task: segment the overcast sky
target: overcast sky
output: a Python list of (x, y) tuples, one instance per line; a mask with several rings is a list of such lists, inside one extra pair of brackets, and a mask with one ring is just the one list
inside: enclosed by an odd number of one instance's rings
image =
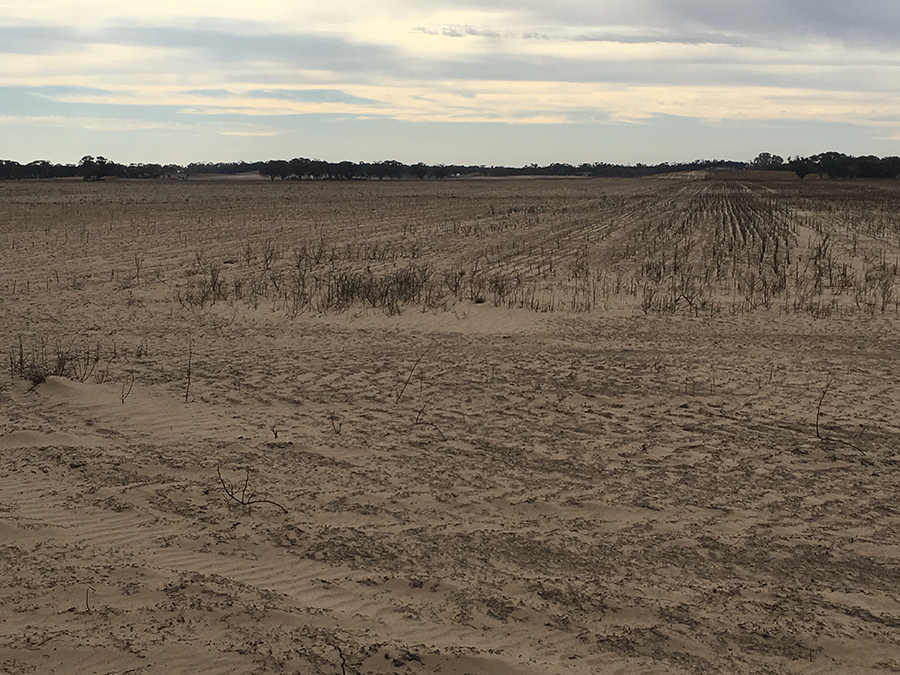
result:
[(900, 8), (894, 0), (480, 0), (362, 0), (233, 2), (229, 0), (41, 0), (0, 4), (0, 159), (74, 163), (88, 153), (123, 163), (257, 160), (303, 156), (340, 160), (513, 165), (558, 162), (656, 163), (718, 158), (748, 160), (760, 152), (800, 156), (831, 150), (853, 154), (900, 155)]

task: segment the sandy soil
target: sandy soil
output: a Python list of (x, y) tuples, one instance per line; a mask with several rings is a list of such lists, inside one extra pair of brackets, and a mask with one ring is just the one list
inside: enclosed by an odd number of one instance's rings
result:
[[(336, 245), (359, 240), (397, 242), (418, 227), (425, 259), (477, 257), (511, 233), (536, 247), (563, 225), (605, 232), (591, 256), (601, 264), (620, 259), (627, 212), (638, 217), (694, 188), (674, 182), (522, 181), (410, 185), (182, 185), (46, 183), (0, 185), (0, 344), (11, 363), (0, 389), (0, 673), (350, 673), (535, 675), (553, 673), (900, 673), (900, 510), (898, 506), (900, 321), (894, 310), (817, 316), (778, 310), (645, 313), (637, 296), (612, 297), (588, 312), (544, 311), (455, 299), (443, 308), (405, 307), (398, 316), (357, 304), (346, 311), (290, 315), (283, 307), (232, 300), (196, 308), (176, 301), (198, 256), (221, 260), (232, 277), (257, 263), (271, 234), (289, 246), (325, 235)], [(52, 367), (57, 353), (77, 355), (65, 377), (22, 378), (17, 362)], [(516, 228), (476, 231), (488, 216), (516, 202), (524, 219)], [(468, 224), (475, 234), (442, 239), (422, 224), (437, 218), (456, 234)], [(563, 205), (570, 220), (537, 217)], [(258, 253), (239, 262), (250, 241)], [(607, 207), (617, 197), (635, 208)]]

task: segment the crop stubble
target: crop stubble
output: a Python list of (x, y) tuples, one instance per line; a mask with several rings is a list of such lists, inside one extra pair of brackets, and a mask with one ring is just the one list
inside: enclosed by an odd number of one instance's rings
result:
[[(10, 183), (0, 185), (0, 342), (9, 352), (10, 374), (0, 390), (4, 436), (0, 436), (0, 662), (9, 672), (435, 672), (882, 672), (900, 669), (896, 420), (898, 189), (893, 183), (821, 182), (531, 180), (376, 183)], [(247, 507), (223, 493), (217, 469), (230, 487), (247, 485), (255, 497)]]

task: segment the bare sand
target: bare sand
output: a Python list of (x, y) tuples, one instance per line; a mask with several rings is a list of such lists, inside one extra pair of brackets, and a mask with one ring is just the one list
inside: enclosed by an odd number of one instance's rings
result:
[[(553, 224), (527, 213), (530, 200), (570, 204), (572, 218), (610, 228), (590, 254), (600, 265), (618, 257), (625, 225), (603, 210), (607, 192), (662, 204), (695, 187), (664, 183), (546, 182), (427, 186), (321, 186), (256, 184), (242, 188), (181, 185), (40, 183), (0, 185), (0, 343), (11, 362), (0, 386), (0, 673), (124, 674), (313, 673), (479, 674), (900, 673), (900, 513), (898, 488), (900, 323), (895, 310), (817, 315), (801, 311), (644, 312), (639, 296), (611, 296), (588, 312), (540, 311), (457, 298), (443, 308), (404, 307), (398, 315), (356, 304), (345, 311), (290, 314), (284, 307), (226, 299), (200, 308), (177, 302), (196, 257), (221, 261), (230, 280), (259, 262), (269, 236), (281, 237), (282, 249), (326, 235), (336, 244), (410, 234), (409, 226), (436, 216), (486, 229), (440, 247), (429, 233), (419, 243), (430, 260), (484, 254), (505, 231), (489, 232), (486, 207), (525, 203), (516, 234), (540, 247)], [(100, 355), (96, 365), (34, 383), (15, 370), (18, 358), (51, 367), (58, 352)], [(241, 263), (242, 246), (252, 241), (258, 253)]]

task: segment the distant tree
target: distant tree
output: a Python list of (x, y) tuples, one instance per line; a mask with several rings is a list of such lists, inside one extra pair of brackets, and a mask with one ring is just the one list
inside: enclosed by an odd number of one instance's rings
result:
[(874, 156), (862, 156), (855, 159), (855, 177), (874, 178), (893, 178), (897, 174), (891, 174), (888, 158), (882, 160)]
[(396, 179), (402, 178), (406, 165), (396, 160), (386, 160), (373, 166), (375, 176), (376, 176), (381, 180), (385, 178)]
[(355, 163), (348, 161), (343, 161), (333, 166), (332, 174), (336, 179), (345, 180), (349, 180), (355, 178), (358, 174), (358, 168)]
[(900, 157), (894, 156), (890, 156), (881, 159), (882, 167), (882, 173), (884, 178), (900, 178)]
[(758, 155), (751, 163), (751, 167), (755, 169), (766, 170), (780, 170), (784, 169), (784, 159), (780, 156), (765, 152)]
[(309, 174), (315, 179), (320, 179), (327, 178), (329, 174), (329, 166), (327, 162), (317, 159), (313, 159), (309, 165)]
[(826, 174), (828, 177), (839, 178), (849, 178), (854, 177), (855, 172), (853, 167), (854, 159), (842, 153), (832, 151), (815, 155), (811, 157), (817, 168), (817, 172)]
[(900, 179), (900, 157), (850, 156), (836, 152), (827, 152), (807, 157), (791, 157), (786, 161), (772, 153), (762, 153), (749, 163), (715, 159), (699, 159), (689, 163), (674, 163), (622, 165), (599, 162), (576, 165), (557, 163), (542, 166), (532, 163), (521, 167), (448, 165), (429, 166), (421, 162), (408, 166), (396, 160), (368, 163), (354, 163), (346, 160), (338, 163), (303, 158), (250, 162), (191, 163), (185, 167), (177, 165), (140, 164), (120, 165), (101, 157), (85, 156), (76, 164), (54, 164), (46, 160), (36, 160), (25, 165), (9, 160), (0, 160), (0, 180), (53, 178), (79, 176), (87, 180), (101, 180), (109, 175), (130, 178), (153, 178), (163, 176), (185, 180), (192, 174), (204, 173), (228, 175), (257, 172), (272, 179), (330, 179), (347, 180), (359, 178), (400, 179), (406, 177), (426, 178), (429, 174), (438, 179), (459, 175), (500, 177), (513, 176), (549, 176), (636, 177), (706, 169), (722, 169), (735, 170), (748, 168), (795, 171), (801, 177), (815, 173), (834, 178)]
[(97, 171), (97, 163), (93, 156), (83, 156), (78, 164), (79, 170), (79, 174), (86, 180), (99, 180), (100, 178), (96, 178), (94, 177)]
[(160, 164), (131, 164), (123, 169), (122, 175), (127, 178), (144, 179), (151, 179), (160, 178), (166, 171)]
[(269, 178), (274, 181), (276, 177), (285, 180), (292, 175), (292, 166), (287, 160), (271, 160), (264, 163), (262, 167), (258, 170), (260, 174)]
[(183, 181), (188, 180), (189, 174), (186, 168), (175, 164), (168, 164), (163, 167), (163, 176), (167, 178), (176, 178)]
[(24, 168), (27, 175), (32, 178), (50, 178), (54, 176), (55, 165), (46, 160), (37, 160), (29, 163)]
[(186, 173), (192, 175), (196, 174), (209, 173), (213, 173), (213, 165), (208, 163), (193, 162), (189, 163), (185, 169)]
[(373, 172), (376, 177), (380, 180), (382, 180), (389, 175), (390, 167), (388, 162), (381, 162), (373, 165)]
[(306, 158), (295, 158), (290, 161), (292, 175), (298, 179), (302, 179), (310, 174), (311, 161)]
[(548, 166), (550, 176), (551, 175), (557, 176), (572, 175), (575, 173), (574, 169), (571, 165), (567, 164), (559, 163), (554, 163)]
[(795, 172), (801, 179), (812, 173), (816, 172), (817, 169), (813, 161), (809, 158), (803, 158), (798, 156), (796, 157), (789, 158), (787, 165), (790, 170)]
[(78, 163), (79, 173), (85, 180), (98, 181), (103, 180), (104, 177), (116, 174), (116, 165), (100, 155), (96, 158), (89, 156), (85, 156)]
[(11, 160), (0, 160), (0, 179), (6, 180), (22, 178), (22, 168), (19, 163)]

